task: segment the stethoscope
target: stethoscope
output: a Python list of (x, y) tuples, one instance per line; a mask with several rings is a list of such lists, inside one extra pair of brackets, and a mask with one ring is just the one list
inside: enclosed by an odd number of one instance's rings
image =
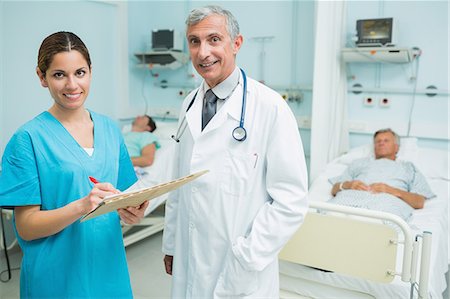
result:
[[(239, 126), (235, 128), (232, 132), (232, 137), (237, 141), (243, 141), (247, 138), (247, 133), (244, 127), (244, 122), (246, 105), (247, 89), (247, 80), (245, 72), (240, 68), (243, 78), (243, 92), (242, 103), (241, 116)], [(180, 139), (186, 129), (187, 126), (186, 113), (181, 123), (177, 130), (176, 134), (171, 136), (176, 142), (180, 142)], [(186, 112), (187, 113), (192, 106), (195, 101), (196, 97), (198, 93), (198, 88), (196, 92), (188, 106)]]

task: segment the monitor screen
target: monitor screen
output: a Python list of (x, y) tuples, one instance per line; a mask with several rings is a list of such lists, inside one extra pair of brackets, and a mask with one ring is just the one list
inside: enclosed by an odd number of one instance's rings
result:
[(152, 33), (152, 49), (155, 50), (169, 50), (173, 48), (174, 46), (174, 31), (172, 30), (154, 30)]
[(392, 32), (393, 18), (383, 18), (379, 19), (375, 19), (357, 20), (357, 26), (358, 38), (357, 45), (383, 45), (390, 44), (392, 40)]

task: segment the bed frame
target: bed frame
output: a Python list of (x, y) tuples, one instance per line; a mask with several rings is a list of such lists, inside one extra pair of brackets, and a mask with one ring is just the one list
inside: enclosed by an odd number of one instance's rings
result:
[[(4, 220), (8, 220), (8, 221), (12, 220), (13, 214), (13, 210), (3, 209), (1, 209), (1, 217), (4, 217)], [(6, 245), (6, 250), (11, 250), (14, 246), (18, 244), (18, 240), (14, 237), (14, 238), (10, 244), (8, 245)], [(0, 229), (0, 252), (5, 249), (2, 241), (3, 235), (3, 228), (4, 230), (3, 226), (1, 231)]]
[[(406, 222), (398, 216), (382, 212), (336, 205), (318, 201), (310, 203), (310, 209), (302, 226), (281, 251), (279, 258), (286, 261), (383, 283), (391, 283), (396, 275), (400, 276), (402, 281), (411, 283), (410, 298), (413, 298), (415, 287), (418, 287), (418, 298), (429, 299), (428, 288), (432, 234), (427, 232), (414, 236), (412, 231)], [(398, 249), (402, 251), (402, 257), (401, 270), (397, 272), (396, 265)], [(281, 294), (288, 294), (283, 289)]]
[(156, 234), (164, 229), (164, 212), (162, 209), (164, 206), (163, 202), (161, 209), (162, 211), (160, 213), (160, 206), (146, 216), (141, 219), (140, 223), (131, 225), (122, 224), (122, 229), (124, 245), (126, 247), (143, 239), (152, 235)]

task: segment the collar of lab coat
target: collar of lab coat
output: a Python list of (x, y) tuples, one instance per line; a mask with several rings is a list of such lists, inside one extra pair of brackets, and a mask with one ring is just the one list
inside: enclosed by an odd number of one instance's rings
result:
[[(201, 135), (205, 134), (218, 128), (226, 121), (228, 115), (237, 121), (237, 125), (238, 127), (241, 115), (242, 105), (243, 83), (242, 75), (240, 75), (238, 85), (231, 96), (226, 100), (224, 104), (217, 112), (202, 132), (201, 129), (202, 107), (203, 106), (204, 88), (207, 82), (203, 81), (198, 91), (198, 93), (193, 105), (186, 114), (186, 119), (193, 138), (196, 139)], [(248, 90), (247, 92), (247, 102), (248, 100)]]

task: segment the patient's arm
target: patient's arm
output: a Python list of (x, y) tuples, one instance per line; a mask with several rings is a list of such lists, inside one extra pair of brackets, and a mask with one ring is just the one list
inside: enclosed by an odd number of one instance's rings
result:
[(144, 147), (141, 151), (141, 156), (137, 157), (131, 157), (132, 163), (135, 166), (144, 167), (152, 165), (154, 160), (156, 149), (156, 147), (154, 143), (153, 143)]
[(412, 207), (415, 209), (419, 209), (423, 208), (425, 199), (426, 198), (418, 194), (409, 192), (399, 189), (395, 188), (383, 183), (375, 183), (370, 185), (370, 191), (374, 193), (388, 193), (397, 197), (401, 199), (407, 203)]
[(364, 191), (369, 191), (369, 186), (367, 186), (364, 182), (357, 180), (352, 180), (354, 181), (339, 182), (333, 185), (332, 191), (331, 191), (333, 196), (334, 196), (340, 191), (347, 189), (359, 190)]

